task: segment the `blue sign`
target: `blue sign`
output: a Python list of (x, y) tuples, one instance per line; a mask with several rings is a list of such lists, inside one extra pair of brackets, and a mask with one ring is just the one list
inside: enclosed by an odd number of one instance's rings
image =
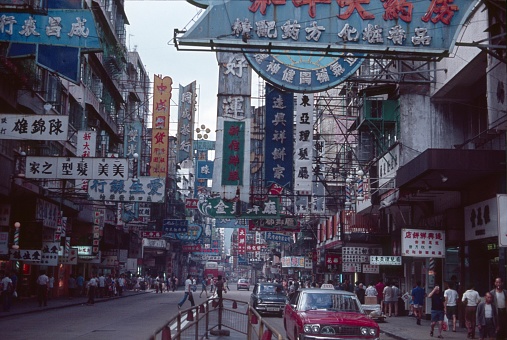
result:
[(293, 169), (294, 135), (294, 112), (293, 93), (280, 90), (267, 83), (266, 88), (265, 106), (266, 108), (265, 169), (265, 174), (266, 188), (275, 183), (284, 188), (288, 189), (292, 187), (294, 167)]
[(163, 219), (163, 231), (167, 233), (187, 233), (188, 231), (188, 222), (189, 221), (185, 220), (167, 219)]
[(196, 170), (197, 174), (196, 178), (199, 179), (208, 179), (212, 180), (213, 176), (214, 161), (202, 160), (198, 160), (197, 163), (197, 168)]
[(272, 241), (286, 243), (290, 243), (292, 238), (291, 236), (287, 235), (274, 233), (270, 232), (266, 232), (265, 235), (265, 240), (268, 241)]
[(53, 10), (49, 9), (47, 15), (27, 13), (28, 12), (6, 12), (2, 13), (2, 28), (0, 31), (0, 41), (58, 46), (74, 47), (101, 51), (101, 45), (95, 25), (95, 20), (90, 10)]
[(240, 255), (238, 255), (238, 265), (249, 265), (249, 263), (247, 259), (247, 258), (244, 257)]
[[(193, 26), (176, 39), (177, 45), (241, 48), (246, 53), (257, 52), (262, 48), (278, 54), (277, 50), (291, 50), (296, 60), (303, 60), (300, 51), (314, 51), (322, 56), (334, 56), (334, 52), (396, 54), (443, 55), (452, 50), (458, 34), (477, 1), (473, 0), (384, 1), (380, 0), (309, 0), (305, 1), (271, 0), (232, 1), (188, 0), (193, 4), (207, 10)], [(284, 73), (286, 68), (273, 64), (270, 69), (273, 73), (277, 72)], [(294, 74), (290, 72), (284, 75), (288, 81)], [(294, 83), (307, 80), (299, 78), (290, 80)]]
[(235, 228), (233, 229), (242, 228), (248, 228), (248, 224), (245, 219), (235, 219), (216, 218), (215, 223), (215, 227), (218, 228)]

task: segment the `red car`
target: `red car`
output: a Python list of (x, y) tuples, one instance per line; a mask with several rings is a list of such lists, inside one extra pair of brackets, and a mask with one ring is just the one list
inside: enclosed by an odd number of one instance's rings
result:
[(288, 340), (297, 340), (352, 339), (367, 339), (376, 340), (380, 339), (380, 329), (377, 323), (367, 316), (355, 294), (346, 291), (336, 290), (331, 286), (323, 285), (325, 289), (303, 289), (296, 292), (284, 309), (284, 326)]

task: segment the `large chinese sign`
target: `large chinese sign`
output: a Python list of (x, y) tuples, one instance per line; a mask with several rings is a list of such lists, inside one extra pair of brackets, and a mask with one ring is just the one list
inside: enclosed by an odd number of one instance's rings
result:
[(221, 193), (222, 197), (229, 200), (238, 198), (244, 202), (249, 202), (250, 196), (250, 167), (246, 164), (250, 162), (251, 140), (250, 134), (251, 118), (250, 96), (251, 92), (251, 69), (242, 53), (225, 53), (219, 52), (217, 56), (219, 67), (219, 75), (217, 119), (217, 133), (216, 150), (222, 151), (223, 157), (215, 159), (212, 187), (213, 192)]
[(270, 197), (266, 202), (262, 202), (249, 208), (244, 211), (238, 212), (237, 209), (237, 202), (224, 200), (220, 198), (206, 198), (201, 200), (198, 205), (199, 210), (204, 216), (222, 219), (232, 219), (236, 218), (253, 219), (263, 219), (270, 218), (275, 219), (279, 218), (281, 209), (279, 199)]
[(55, 157), (27, 156), (27, 165), (25, 175), (26, 178), (42, 179), (127, 179), (127, 160), (118, 158), (103, 158), (81, 157)]
[(90, 180), (88, 188), (88, 200), (107, 201), (130, 202), (140, 202), (163, 203), (165, 198), (165, 178), (147, 177), (138, 177), (140, 178), (122, 180), (118, 179), (110, 180), (102, 180), (96, 179)]
[(237, 245), (238, 254), (245, 254), (246, 252), (246, 229), (242, 228), (240, 228), (239, 230), (238, 228)]
[(150, 171), (150, 176), (165, 178), (167, 173), (168, 159), (168, 145), (170, 109), (170, 102), (172, 90), (172, 79), (167, 76), (163, 78), (159, 76), (155, 75), (154, 80), (153, 113), (151, 150)]
[[(321, 56), (332, 56), (337, 52), (359, 52), (388, 54), (413, 53), (424, 55), (442, 55), (452, 49), (458, 33), (476, 1), (468, 0), (434, 0), (422, 1), (400, 0), (276, 0), (229, 1), (217, 2), (206, 0), (191, 0), (193, 4), (202, 7), (207, 7), (204, 15), (177, 40), (177, 45), (238, 47), (244, 50), (275, 49), (294, 51), (308, 51), (319, 52)], [(303, 60), (305, 56), (297, 53), (294, 60)], [(286, 69), (282, 67), (278, 72), (283, 73)], [(330, 64), (326, 71), (331, 72)]]
[(193, 127), (196, 96), (196, 83), (195, 81), (184, 87), (180, 85), (179, 90), (178, 124), (178, 147), (177, 162), (180, 163), (190, 160), (193, 156)]
[(0, 139), (46, 140), (61, 141), (66, 141), (68, 136), (68, 116), (56, 115), (35, 115), (13, 114), (0, 114)]
[(401, 234), (401, 238), (402, 256), (423, 257), (445, 257), (445, 231), (439, 230), (406, 229), (402, 229)]
[(303, 194), (309, 195), (312, 190), (312, 170), (313, 148), (313, 110), (314, 106), (313, 99), (314, 99), (313, 94), (296, 94), (296, 134), (294, 155), (295, 173), (295, 184), (294, 189)]
[(293, 176), (293, 159), (292, 155), (294, 150), (293, 125), (294, 108), (293, 103), (293, 94), (289, 92), (285, 92), (278, 89), (269, 84), (266, 84), (266, 120), (265, 157), (265, 179), (267, 187), (275, 182), (281, 187), (292, 188)]

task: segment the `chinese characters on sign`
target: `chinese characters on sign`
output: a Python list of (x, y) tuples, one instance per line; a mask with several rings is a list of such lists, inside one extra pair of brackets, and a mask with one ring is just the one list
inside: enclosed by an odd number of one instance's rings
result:
[(50, 157), (28, 156), (26, 162), (26, 167), (25, 178), (45, 179), (95, 179), (99, 180), (114, 179), (120, 180), (127, 178), (127, 171), (128, 167), (126, 159), (114, 158), (69, 157)]
[(407, 229), (402, 229), (401, 236), (402, 256), (423, 257), (445, 257), (445, 231), (439, 230), (429, 230)]
[(77, 157), (95, 157), (96, 151), (96, 147), (97, 135), (96, 131), (81, 131), (81, 130), (77, 132), (77, 140), (76, 147), (77, 149), (76, 153)]
[(201, 245), (199, 244), (195, 244), (197, 245), (182, 245), (182, 252), (186, 253), (191, 252), (201, 252)]
[(244, 175), (243, 171), (245, 159), (244, 157), (245, 149), (245, 141), (246, 137), (245, 130), (245, 122), (224, 121), (224, 131), (223, 140), (224, 142), (222, 152), (223, 157), (222, 178), (222, 185), (242, 185), (244, 182), (243, 175)]
[(246, 229), (244, 228), (240, 228), (238, 229), (237, 244), (238, 250), (238, 254), (245, 254), (246, 252)]
[(271, 197), (260, 205), (254, 205), (242, 212), (241, 216), (237, 216), (236, 211), (237, 202), (226, 201), (220, 198), (207, 198), (202, 200), (198, 205), (200, 212), (206, 216), (217, 218), (229, 218), (262, 219), (271, 218), (275, 219), (279, 217), (280, 209), (279, 198), (273, 198)]
[(293, 94), (288, 92), (284, 92), (277, 89), (268, 83), (266, 83), (266, 108), (265, 169), (265, 177), (266, 187), (276, 182), (280, 187), (291, 188), (293, 180), (293, 166), (292, 157), (294, 148), (293, 127)]
[(369, 259), (369, 263), (372, 265), (401, 265), (402, 263), (401, 256), (370, 256)]
[(94, 179), (90, 181), (88, 189), (88, 200), (107, 201), (132, 202), (143, 202), (160, 203), (164, 202), (165, 182), (165, 178), (147, 177), (140, 177), (135, 180), (130, 179), (124, 180), (114, 179), (116, 180), (100, 180)]
[(314, 105), (313, 101), (314, 97), (313, 94), (296, 94), (296, 117), (295, 140), (294, 160), (295, 182), (295, 190), (303, 194), (303, 193), (309, 195), (312, 190), (312, 170), (313, 148), (313, 109)]
[(266, 248), (268, 246), (264, 244), (252, 244), (254, 245), (247, 244), (246, 247), (246, 252), (256, 252), (261, 251), (261, 250)]
[(184, 87), (180, 85), (179, 90), (178, 124), (178, 144), (177, 163), (181, 163), (187, 160), (191, 160), (193, 156), (193, 128), (196, 97), (196, 83), (195, 81)]
[(170, 105), (170, 101), (172, 93), (172, 79), (167, 76), (163, 78), (155, 74), (154, 81), (153, 110), (152, 132), (151, 149), (150, 172), (151, 176), (156, 177), (165, 178), (167, 173), (168, 156)]
[(270, 232), (266, 232), (265, 235), (265, 240), (268, 241), (272, 241), (286, 243), (290, 243), (292, 238), (292, 236), (288, 235), (274, 233)]
[(163, 231), (167, 233), (167, 232), (176, 233), (187, 233), (188, 231), (188, 225), (189, 225), (187, 220), (168, 219), (164, 219), (163, 222)]
[(68, 136), (68, 116), (56, 115), (32, 115), (10, 114), (0, 114), (0, 139), (7, 139), (40, 140), (66, 141)]

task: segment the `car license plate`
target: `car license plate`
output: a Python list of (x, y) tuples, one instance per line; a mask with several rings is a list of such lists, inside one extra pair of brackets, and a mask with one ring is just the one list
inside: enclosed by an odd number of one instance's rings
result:
[(266, 309), (269, 311), (279, 311), (279, 308), (275, 308), (271, 307)]

